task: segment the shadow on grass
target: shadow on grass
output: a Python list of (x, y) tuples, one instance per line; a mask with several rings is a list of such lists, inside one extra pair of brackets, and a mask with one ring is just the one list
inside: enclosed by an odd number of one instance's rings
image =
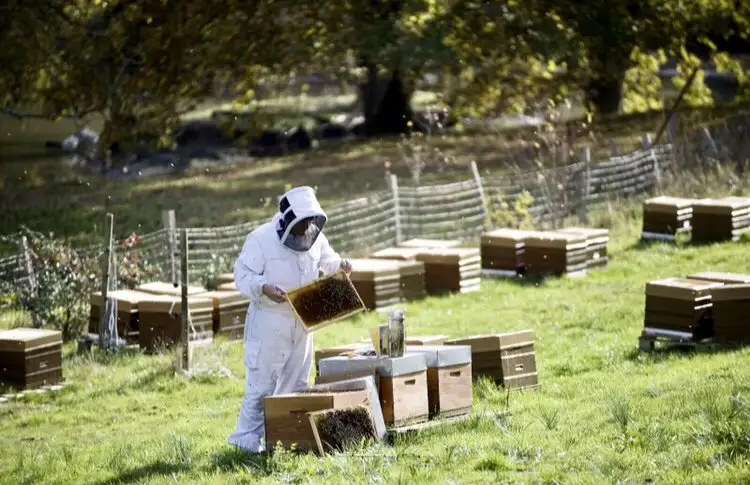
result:
[(271, 476), (274, 470), (273, 462), (270, 454), (266, 453), (255, 454), (244, 452), (236, 448), (226, 448), (213, 455), (212, 460), (211, 469), (215, 471), (228, 472), (234, 472), (242, 468), (252, 470), (259, 474)]
[(676, 358), (685, 359), (689, 359), (697, 355), (721, 355), (731, 353), (735, 353), (743, 349), (743, 345), (735, 344), (719, 346), (715, 344), (705, 344), (696, 346), (675, 344), (667, 346), (662, 344), (661, 346), (657, 345), (652, 351), (642, 351), (637, 347), (629, 349), (625, 354), (624, 358), (629, 361), (639, 362), (645, 365), (659, 363)]
[(154, 477), (167, 477), (177, 473), (185, 472), (189, 469), (189, 465), (172, 463), (161, 460), (136, 468), (132, 469), (109, 479), (99, 482), (98, 485), (111, 485), (120, 484), (143, 483)]

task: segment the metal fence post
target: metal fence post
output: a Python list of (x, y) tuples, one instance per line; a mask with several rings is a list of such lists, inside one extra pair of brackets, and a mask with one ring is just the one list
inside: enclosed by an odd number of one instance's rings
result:
[(177, 284), (177, 272), (175, 239), (176, 223), (176, 216), (174, 210), (166, 210), (162, 212), (162, 218), (163, 226), (166, 232), (168, 257), (167, 266), (167, 275), (169, 279), (173, 284)]
[(188, 296), (188, 238), (187, 229), (183, 228), (181, 231), (180, 245), (181, 255), (181, 293), (180, 322), (181, 328), (178, 350), (178, 370), (185, 372), (190, 370), (191, 364), (189, 345), (189, 320), (190, 318)]
[(660, 188), (662, 180), (658, 157), (657, 157), (654, 149), (652, 143), (651, 134), (646, 134), (642, 136), (642, 140), (643, 148), (648, 151), (653, 164), (653, 169), (652, 173), (654, 182), (657, 188)]
[(401, 216), (401, 210), (399, 194), (398, 180), (396, 174), (390, 174), (390, 185), (394, 206), (395, 228), (395, 238), (396, 244), (402, 243)]
[(476, 161), (472, 160), (470, 164), (470, 171), (476, 186), (481, 205), (482, 212), (483, 216), (483, 225), (486, 224), (489, 218), (489, 211), (483, 185)]
[(101, 285), (102, 302), (100, 307), (99, 330), (99, 348), (106, 348), (105, 335), (105, 331), (107, 323), (106, 314), (107, 302), (107, 298), (109, 286), (110, 273), (112, 266), (111, 261), (111, 257), (113, 241), (113, 225), (114, 217), (112, 213), (107, 213), (105, 217), (105, 243), (101, 266), (103, 275)]
[(581, 173), (580, 202), (580, 209), (579, 213), (582, 221), (587, 224), (589, 220), (588, 215), (588, 202), (590, 195), (591, 161), (591, 150), (590, 146), (584, 146), (581, 151), (581, 159), (583, 166)]

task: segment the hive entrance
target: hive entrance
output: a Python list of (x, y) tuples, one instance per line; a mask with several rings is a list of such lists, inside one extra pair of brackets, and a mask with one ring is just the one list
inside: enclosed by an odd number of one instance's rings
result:
[(310, 417), (320, 452), (324, 453), (334, 451), (338, 453), (357, 446), (361, 443), (377, 439), (377, 435), (374, 427), (372, 418), (367, 408), (360, 406), (354, 408), (329, 410), (312, 414)]

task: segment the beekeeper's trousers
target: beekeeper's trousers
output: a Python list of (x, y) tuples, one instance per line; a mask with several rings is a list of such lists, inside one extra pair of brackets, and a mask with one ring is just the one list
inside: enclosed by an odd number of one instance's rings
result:
[(263, 400), (264, 396), (293, 392), (307, 387), (313, 359), (313, 343), (312, 336), (306, 332), (289, 310), (259, 307), (253, 303), (248, 314), (244, 336), (244, 363), (246, 376), (244, 396), (240, 411), (236, 429), (229, 437), (229, 443), (249, 452), (256, 453), (264, 450), (264, 413)]

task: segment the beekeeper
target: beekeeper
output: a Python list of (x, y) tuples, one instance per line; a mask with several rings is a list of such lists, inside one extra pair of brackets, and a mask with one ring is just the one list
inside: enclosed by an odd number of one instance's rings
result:
[(235, 283), (240, 293), (250, 298), (244, 333), (244, 363), (246, 375), (245, 391), (236, 429), (229, 437), (229, 443), (249, 452), (256, 453), (264, 450), (264, 419), (263, 396), (292, 392), (306, 387), (313, 362), (313, 339), (304, 329), (285, 299), (285, 291), (289, 290), (312, 281), (322, 274), (330, 274), (341, 269), (351, 273), (351, 264), (334, 251), (322, 231), (327, 221), (327, 216), (321, 207), (312, 188), (304, 186), (291, 189), (282, 196), (279, 203), (279, 211), (271, 220), (251, 232), (247, 237), (234, 267)]

